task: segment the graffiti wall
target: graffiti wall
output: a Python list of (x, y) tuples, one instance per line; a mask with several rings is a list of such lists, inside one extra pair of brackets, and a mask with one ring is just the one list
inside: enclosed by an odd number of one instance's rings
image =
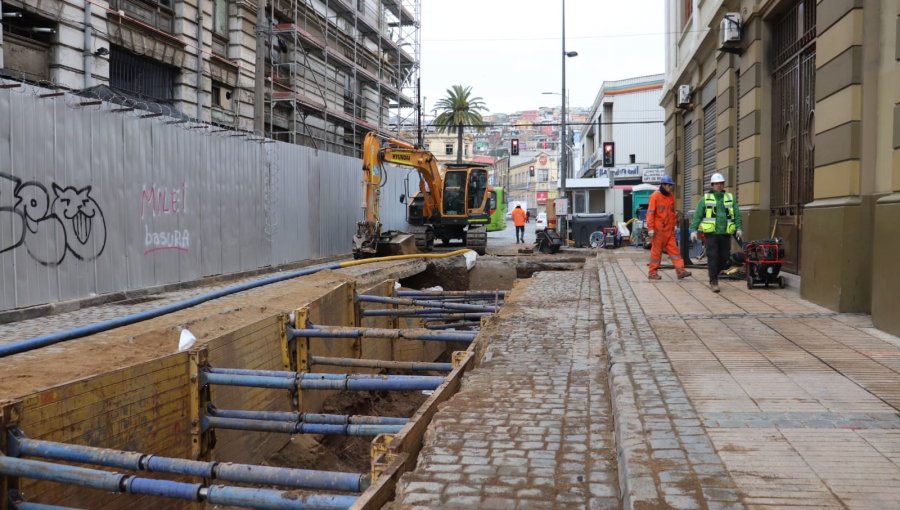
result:
[[(0, 89), (0, 289), (0, 311), (132, 289), (136, 289), (283, 264), (349, 252), (356, 222), (361, 216), (361, 160), (294, 145), (253, 139), (205, 125), (174, 122), (169, 118), (107, 104), (83, 106), (76, 96), (41, 97), (39, 89)], [(392, 199), (385, 204), (385, 222), (398, 229), (403, 223), (403, 206)], [(402, 184), (390, 182), (391, 194), (402, 188)]]

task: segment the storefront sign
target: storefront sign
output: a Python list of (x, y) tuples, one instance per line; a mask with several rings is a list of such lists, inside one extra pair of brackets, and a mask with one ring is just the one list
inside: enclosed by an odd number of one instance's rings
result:
[(656, 184), (660, 183), (662, 176), (665, 175), (665, 170), (662, 168), (646, 168), (643, 172), (642, 182), (647, 183)]
[(536, 201), (537, 205), (546, 205), (548, 194), (548, 192), (544, 191), (539, 191), (535, 193)]

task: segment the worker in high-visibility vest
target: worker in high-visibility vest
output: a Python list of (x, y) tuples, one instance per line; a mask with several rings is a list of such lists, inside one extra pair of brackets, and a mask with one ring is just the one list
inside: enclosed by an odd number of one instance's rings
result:
[(739, 242), (742, 238), (742, 225), (738, 202), (732, 194), (725, 191), (725, 180), (723, 174), (715, 173), (711, 176), (710, 183), (711, 191), (704, 194), (703, 199), (699, 201), (690, 227), (692, 241), (698, 241), (698, 229), (705, 234), (705, 246), (708, 263), (709, 287), (714, 292), (719, 293), (718, 278), (719, 272), (727, 268), (730, 256), (731, 236), (735, 235)]
[(674, 180), (666, 174), (662, 179), (658, 190), (651, 195), (647, 211), (646, 220), (651, 247), (648, 276), (649, 280), (660, 280), (658, 273), (661, 263), (663, 250), (667, 252), (675, 268), (677, 278), (681, 279), (690, 276), (690, 272), (685, 270), (685, 265), (677, 246), (675, 238), (675, 229), (677, 221), (675, 206)]
[(520, 205), (516, 205), (511, 215), (515, 226), (516, 238), (516, 243), (524, 243), (524, 235), (525, 225), (527, 218), (526, 212), (522, 209)]

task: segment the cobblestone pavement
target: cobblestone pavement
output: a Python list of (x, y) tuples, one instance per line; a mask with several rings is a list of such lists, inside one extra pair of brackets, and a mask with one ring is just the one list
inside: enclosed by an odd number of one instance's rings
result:
[(620, 507), (605, 352), (603, 348), (596, 266), (592, 259), (585, 271), (537, 273), (532, 279), (521, 282), (496, 321), (482, 332), (489, 344), (481, 366), (468, 374), (460, 392), (443, 405), (430, 426), (416, 471), (405, 474), (398, 487), (397, 508), (541, 509), (546, 508), (616, 508)]
[[(743, 281), (723, 282), (721, 294), (710, 293), (703, 277), (678, 281), (667, 271), (659, 283), (646, 280), (646, 258), (621, 249), (617, 254), (603, 254), (600, 273), (610, 358), (625, 502), (629, 505), (654, 504), (685, 508), (747, 507), (752, 508), (896, 508), (900, 497), (900, 339), (875, 329), (867, 315), (836, 314), (801, 299), (796, 289), (747, 289)], [(675, 501), (669, 480), (674, 476), (693, 489)], [(647, 460), (670, 459), (665, 466)]]

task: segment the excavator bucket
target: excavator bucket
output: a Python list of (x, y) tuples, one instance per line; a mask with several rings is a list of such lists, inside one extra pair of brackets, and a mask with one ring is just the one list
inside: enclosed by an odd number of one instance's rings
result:
[(378, 256), (403, 255), (418, 254), (419, 252), (416, 246), (416, 240), (414, 235), (409, 233), (394, 231), (390, 231), (383, 234), (378, 244), (377, 252)]

